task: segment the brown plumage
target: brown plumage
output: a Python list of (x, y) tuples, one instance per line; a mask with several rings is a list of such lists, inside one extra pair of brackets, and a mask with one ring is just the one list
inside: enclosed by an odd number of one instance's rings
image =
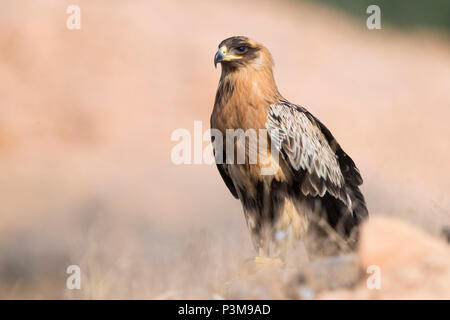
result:
[[(291, 103), (282, 97), (277, 88), (273, 74), (273, 60), (269, 51), (262, 45), (246, 37), (232, 37), (221, 42), (214, 60), (215, 64), (221, 63), (222, 71), (211, 117), (211, 127), (222, 134), (223, 143), (219, 143), (214, 134), (212, 139), (216, 155), (217, 166), (222, 177), (234, 197), (240, 199), (255, 248), (263, 255), (272, 257), (285, 254), (287, 248), (297, 239), (303, 239), (308, 248), (327, 253), (354, 248), (356, 243), (357, 227), (368, 214), (363, 196), (358, 186), (362, 184), (362, 178), (352, 159), (345, 153), (327, 128), (303, 107)], [(264, 133), (256, 138), (259, 143), (264, 137), (268, 142), (268, 150), (262, 150), (257, 143), (252, 146), (250, 136), (243, 133), (253, 130)], [(227, 138), (233, 141), (232, 155), (226, 154)], [(226, 134), (229, 129), (242, 130), (236, 137)], [(245, 154), (244, 162), (236, 162), (240, 150)], [(252, 162), (250, 154), (255, 151), (258, 156), (256, 162)], [(261, 174), (264, 168), (272, 168), (271, 174)]]

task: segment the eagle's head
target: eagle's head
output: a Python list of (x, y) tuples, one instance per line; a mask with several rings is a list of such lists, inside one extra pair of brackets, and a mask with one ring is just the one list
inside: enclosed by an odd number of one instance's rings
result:
[(215, 55), (214, 60), (214, 65), (217, 66), (217, 63), (221, 63), (224, 71), (238, 70), (244, 68), (260, 69), (262, 67), (267, 67), (272, 68), (273, 62), (271, 55), (267, 49), (262, 45), (244, 36), (234, 36), (224, 40), (218, 45), (219, 49)]

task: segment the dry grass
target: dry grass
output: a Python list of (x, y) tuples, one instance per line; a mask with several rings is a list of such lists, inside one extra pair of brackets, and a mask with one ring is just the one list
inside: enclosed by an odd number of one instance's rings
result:
[[(13, 0), (3, 3), (0, 21), (0, 298), (167, 298), (262, 297), (295, 298), (308, 297), (311, 284), (299, 291), (289, 286), (300, 273), (309, 273), (301, 260), (294, 270), (251, 273), (245, 261), (254, 255), (239, 204), (227, 191), (213, 165), (174, 165), (170, 160), (170, 133), (177, 128), (193, 129), (193, 120), (202, 120), (206, 131), (219, 75), (212, 62), (217, 43), (231, 35), (247, 35), (265, 43), (274, 55), (279, 89), (289, 100), (306, 106), (327, 125), (359, 166), (365, 180), (364, 189), (372, 217), (381, 214), (400, 218), (436, 237), (443, 225), (450, 225), (449, 128), (450, 46), (449, 37), (424, 31), (408, 33), (391, 30), (369, 31), (360, 23), (324, 8), (305, 3), (260, 1), (256, 3), (159, 1), (78, 1), (82, 11), (82, 30), (69, 32), (65, 27), (67, 1), (36, 1), (26, 4)], [(70, 263), (80, 265), (83, 273), (81, 292), (65, 290), (66, 268)], [(336, 297), (373, 297), (356, 290)], [(349, 271), (350, 282), (355, 283), (355, 272)]]

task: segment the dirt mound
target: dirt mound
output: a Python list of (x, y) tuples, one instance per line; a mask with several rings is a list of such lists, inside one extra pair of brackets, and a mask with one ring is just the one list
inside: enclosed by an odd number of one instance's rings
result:
[(444, 240), (432, 237), (421, 230), (399, 219), (380, 216), (370, 219), (362, 229), (360, 245), (356, 254), (330, 257), (326, 257), (305, 263), (304, 259), (299, 259), (296, 264), (283, 268), (271, 265), (250, 269), (242, 269), (228, 280), (222, 288), (217, 288), (214, 295), (232, 299), (376, 299), (450, 299), (450, 248)]
[[(357, 299), (450, 299), (450, 248), (444, 240), (438, 239), (426, 234), (421, 230), (398, 219), (383, 217), (375, 217), (365, 224), (362, 230), (358, 259), (361, 270), (361, 281), (353, 290), (346, 290), (323, 294), (320, 298)], [(376, 270), (377, 267), (381, 278), (379, 290), (372, 286), (372, 290), (368, 289), (367, 283), (374, 274), (372, 270)]]

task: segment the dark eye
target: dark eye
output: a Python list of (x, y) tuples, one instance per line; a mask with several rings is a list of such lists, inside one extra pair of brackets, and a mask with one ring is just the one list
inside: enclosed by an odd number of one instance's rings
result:
[(247, 48), (246, 46), (239, 46), (238, 48), (237, 46), (237, 50), (239, 53), (243, 53), (246, 52)]

